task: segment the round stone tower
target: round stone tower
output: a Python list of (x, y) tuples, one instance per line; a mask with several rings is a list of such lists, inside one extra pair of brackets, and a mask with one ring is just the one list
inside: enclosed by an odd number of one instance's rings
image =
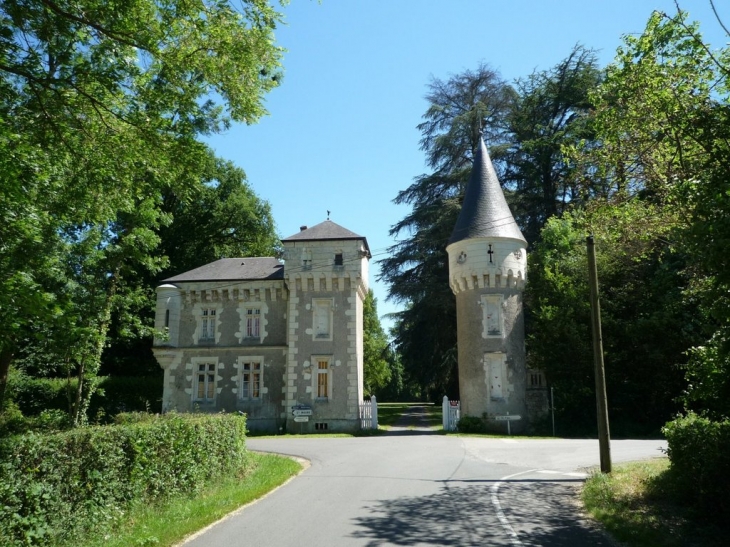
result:
[(459, 384), (462, 416), (484, 417), (494, 429), (505, 430), (504, 415), (520, 416), (522, 420), (509, 422), (513, 431), (524, 429), (527, 416), (526, 400), (527, 378), (524, 340), (523, 293), (527, 265), (526, 242), (508, 206), (484, 142), (480, 139), (460, 214), (448, 245), (450, 286), (456, 298)]

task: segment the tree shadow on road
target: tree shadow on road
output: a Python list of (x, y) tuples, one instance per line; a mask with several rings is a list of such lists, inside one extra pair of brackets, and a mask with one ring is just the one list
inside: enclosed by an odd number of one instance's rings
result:
[[(576, 481), (543, 481), (539, 480), (511, 481), (446, 481), (441, 492), (430, 496), (403, 498), (378, 502), (370, 507), (370, 516), (355, 518), (356, 530), (353, 537), (369, 540), (368, 547), (386, 545), (491, 546), (514, 545), (554, 547), (575, 546), (615, 546), (614, 542), (595, 525), (581, 516), (577, 498)], [(499, 490), (499, 503), (508, 523), (516, 533), (516, 539), (511, 536), (508, 529), (500, 521), (492, 496), (492, 487), (497, 482), (501, 482)]]

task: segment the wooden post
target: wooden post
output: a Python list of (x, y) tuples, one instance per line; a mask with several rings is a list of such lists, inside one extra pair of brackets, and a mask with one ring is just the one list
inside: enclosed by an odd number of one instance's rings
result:
[(371, 395), (371, 427), (374, 431), (378, 429), (378, 415), (377, 400), (375, 395)]
[(590, 297), (592, 316), (593, 349), (594, 357), (597, 410), (601, 473), (611, 473), (610, 439), (605, 380), (605, 372), (603, 355), (597, 270), (593, 235), (589, 235), (586, 239), (589, 268)]

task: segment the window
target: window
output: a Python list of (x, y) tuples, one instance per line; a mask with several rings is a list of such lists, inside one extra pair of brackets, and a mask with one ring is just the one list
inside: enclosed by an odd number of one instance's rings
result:
[(481, 302), (483, 310), (483, 337), (501, 337), (503, 332), (502, 319), (502, 295), (483, 295)]
[(330, 374), (329, 359), (325, 358), (317, 358), (315, 361), (317, 366), (316, 375), (316, 382), (317, 388), (316, 395), (318, 399), (327, 399), (330, 395)]
[(529, 371), (529, 387), (534, 389), (538, 389), (544, 387), (546, 383), (545, 378), (543, 373), (538, 371)]
[(241, 363), (241, 383), (240, 398), (247, 399), (253, 400), (261, 398), (262, 388), (262, 362), (250, 360)]
[(165, 328), (169, 328), (170, 318), (170, 311), (171, 310), (167, 309), (165, 315), (165, 325), (164, 323)]
[(332, 315), (333, 303), (332, 299), (320, 299), (318, 300), (313, 300), (313, 338), (316, 340), (332, 340)]
[(246, 311), (246, 338), (260, 338), (260, 320), (261, 312), (260, 308), (248, 308)]
[(215, 341), (216, 316), (216, 310), (213, 308), (204, 308), (202, 312), (200, 340), (205, 341)]
[(215, 399), (215, 394), (216, 363), (198, 363), (197, 368), (195, 398), (196, 401), (211, 402)]
[(343, 259), (343, 255), (340, 251), (340, 253), (336, 253), (334, 257), (334, 265), (337, 266), (343, 266), (344, 264)]
[(489, 395), (492, 400), (500, 400), (504, 399), (505, 393), (503, 382), (504, 382), (504, 376), (505, 354), (501, 353), (488, 353), (484, 355), (484, 366), (488, 379), (489, 391)]
[(308, 270), (311, 269), (312, 265), (312, 253), (310, 249), (305, 248), (302, 252), (302, 266), (304, 270)]

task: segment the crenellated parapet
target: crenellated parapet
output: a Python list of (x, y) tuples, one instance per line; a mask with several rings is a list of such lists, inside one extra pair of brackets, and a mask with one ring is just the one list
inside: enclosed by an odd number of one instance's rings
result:
[(447, 248), (449, 258), (450, 286), (454, 294), (467, 290), (491, 288), (523, 289), (526, 283), (527, 255), (524, 242), (520, 240), (488, 238), (476, 238), (461, 241), (454, 243)]

